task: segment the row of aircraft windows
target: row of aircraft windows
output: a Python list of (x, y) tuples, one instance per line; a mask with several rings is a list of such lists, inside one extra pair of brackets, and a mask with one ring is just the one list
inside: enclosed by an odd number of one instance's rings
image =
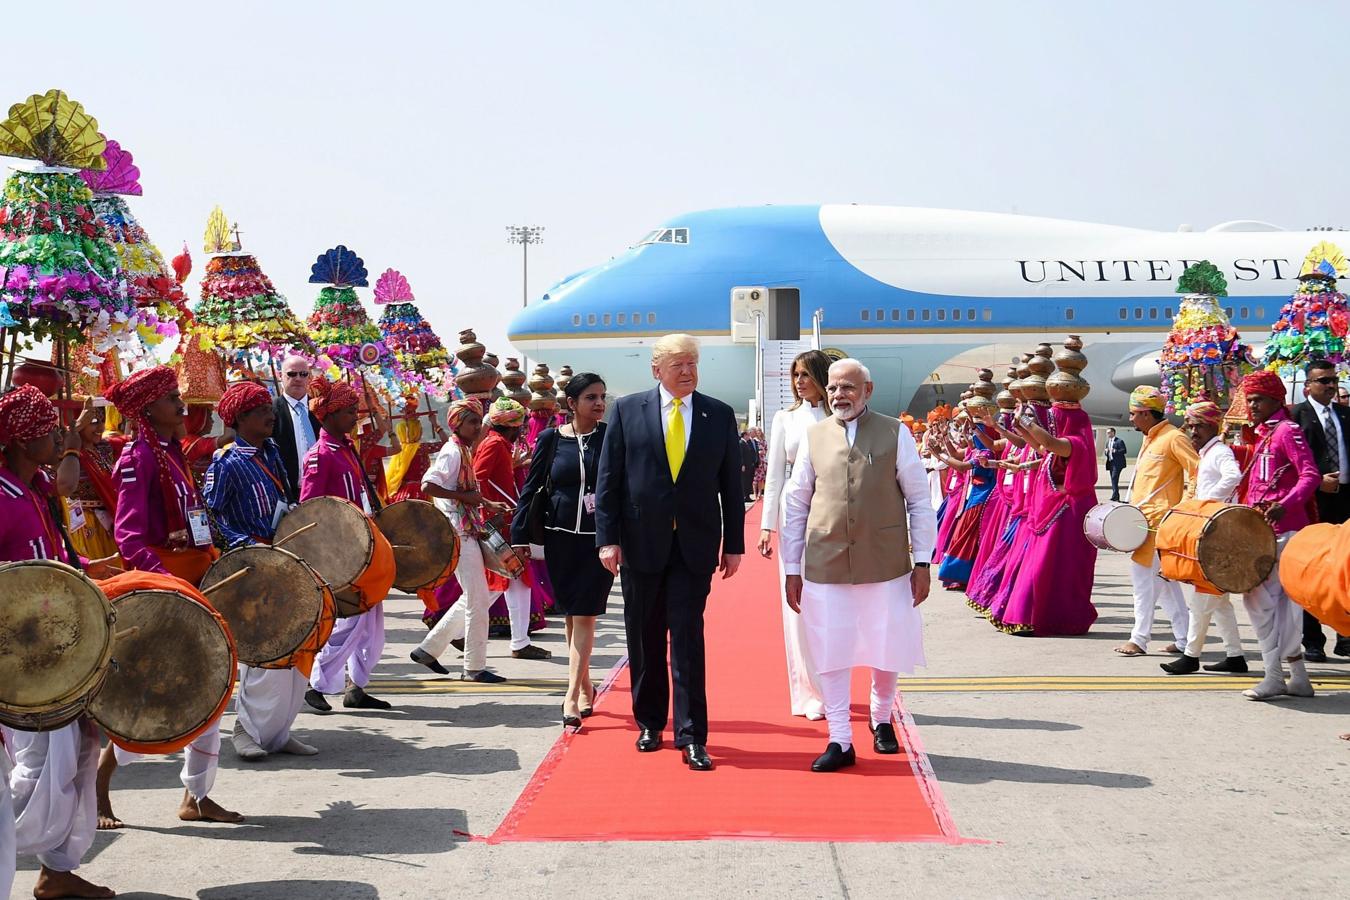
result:
[[(952, 321), (977, 321), (977, 310), (973, 308), (953, 308), (949, 311), (945, 308), (917, 310), (911, 308), (903, 310), (903, 321), (946, 321), (949, 316)], [(1173, 308), (1167, 307), (1161, 310), (1156, 307), (1133, 307), (1133, 319), (1140, 320), (1144, 319), (1157, 320), (1161, 318), (1172, 319), (1174, 312)], [(874, 321), (880, 323), (887, 320), (887, 310), (880, 308), (874, 310), (865, 308), (860, 310), (861, 321)], [(1249, 319), (1252, 311), (1250, 307), (1230, 308), (1224, 310), (1229, 318)], [(1061, 311), (1065, 321), (1073, 321), (1076, 315), (1074, 307), (1066, 307)], [(893, 307), (889, 312), (889, 320), (893, 322), (902, 321), (902, 310)], [(979, 311), (979, 321), (992, 321), (992, 309), (984, 308)], [(1119, 319), (1123, 321), (1131, 318), (1131, 308), (1123, 307), (1118, 310)], [(1255, 317), (1259, 320), (1265, 317), (1264, 307), (1258, 305), (1255, 309)]]
[[(586, 317), (586, 325), (591, 326), (596, 326), (598, 318), (605, 327), (614, 324), (621, 326), (629, 324), (629, 315), (625, 313), (618, 313), (612, 316), (609, 312), (598, 316), (594, 313), (588, 313)], [(635, 311), (631, 317), (631, 324), (636, 325), (642, 324), (643, 314)], [(653, 311), (646, 314), (646, 324), (651, 325), (656, 324), (656, 315)], [(572, 320), (573, 326), (580, 326), (582, 322), (582, 315), (573, 313)]]
[[(1134, 307), (1132, 311), (1134, 320), (1140, 320), (1146, 317), (1151, 320), (1156, 320), (1160, 318), (1160, 310), (1155, 307), (1149, 307), (1146, 312), (1144, 307)], [(1252, 309), (1248, 307), (1237, 308), (1229, 307), (1224, 310), (1229, 319), (1237, 318), (1244, 319), (1251, 318)], [(1123, 321), (1130, 318), (1131, 309), (1122, 306), (1118, 311), (1118, 318)], [(1265, 318), (1265, 311), (1263, 306), (1254, 307), (1255, 317), (1259, 320)], [(1173, 310), (1170, 306), (1161, 311), (1162, 317), (1170, 320), (1173, 316)]]
[[(928, 309), (916, 310), (911, 308), (904, 310), (904, 321), (931, 321), (934, 317), (934, 310)], [(953, 321), (960, 321), (964, 319), (968, 321), (976, 321), (977, 313), (976, 308), (953, 308), (950, 312), (950, 316)], [(875, 311), (875, 321), (880, 323), (886, 320), (887, 310), (878, 307)], [(935, 316), (938, 321), (945, 321), (948, 316), (948, 309), (940, 308), (935, 311)], [(889, 311), (890, 321), (900, 321), (902, 311), (896, 307)], [(861, 321), (873, 321), (873, 310), (861, 309)], [(980, 312), (981, 321), (990, 321), (992, 317), (992, 310), (984, 307)]]

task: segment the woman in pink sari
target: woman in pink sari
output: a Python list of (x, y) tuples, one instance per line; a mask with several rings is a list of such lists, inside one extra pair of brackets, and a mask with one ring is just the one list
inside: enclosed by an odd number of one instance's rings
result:
[[(1001, 547), (997, 549), (998, 559), (990, 562), (975, 585), (973, 596), (993, 625), (1001, 630), (1010, 631), (1003, 623), (1011, 596), (1028, 555), (1032, 534), (1026, 520), (1032, 509), (1032, 486), (1037, 468), (1042, 460), (1039, 446), (1028, 440), (1020, 455), (1019, 468), (1014, 484), (1015, 504), (1009, 525), (1005, 530)], [(1030, 416), (1042, 427), (1048, 426), (1050, 419), (1050, 407), (1047, 402), (1032, 400), (1018, 410), (1017, 416)], [(1021, 428), (1017, 428), (1019, 436), (1026, 440)]]
[(995, 445), (995, 459), (998, 466), (995, 470), (996, 483), (987, 504), (981, 521), (977, 547), (966, 589), (968, 594), (979, 578), (998, 546), (1010, 519), (1014, 497), (1012, 487), (1016, 473), (1006, 468), (1004, 464), (1013, 460), (1026, 443), (1015, 434), (1010, 436), (1013, 414), (1009, 411), (1000, 413), (997, 424), (988, 416), (985, 423), (988, 432), (1002, 437)]
[[(956, 434), (934, 440), (935, 451), (948, 467), (945, 472), (945, 489), (943, 503), (937, 511), (938, 529), (932, 563), (939, 566), (956, 522), (965, 503), (971, 465), (964, 460), (971, 447), (958, 430)], [(952, 436), (959, 442), (952, 444)]]

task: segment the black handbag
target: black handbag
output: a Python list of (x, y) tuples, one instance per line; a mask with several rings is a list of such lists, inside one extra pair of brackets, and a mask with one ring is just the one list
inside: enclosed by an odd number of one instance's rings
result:
[(552, 490), (551, 471), (560, 436), (556, 431), (547, 461), (548, 471), (544, 484), (531, 498), (526, 517), (526, 535), (531, 544), (542, 546), (545, 538), (547, 519)]

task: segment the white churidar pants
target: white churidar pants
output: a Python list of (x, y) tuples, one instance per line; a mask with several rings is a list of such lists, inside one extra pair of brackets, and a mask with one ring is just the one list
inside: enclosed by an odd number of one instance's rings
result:
[[(832, 671), (818, 673), (818, 680), (823, 694), (824, 710), (828, 724), (829, 740), (846, 750), (852, 745), (852, 727), (850, 719), (850, 702), (852, 669), (839, 669)], [(871, 669), (870, 721), (873, 726), (890, 722), (898, 690), (898, 672)]]
[(487, 586), (481, 549), (474, 537), (461, 535), (461, 553), (456, 569), (456, 576), (464, 594), (441, 619), (421, 643), (419, 648), (437, 658), (444, 653), (452, 640), (463, 639), (465, 647), (464, 674), (473, 674), (485, 668), (488, 637), (488, 611), (493, 598)]
[(309, 683), (317, 692), (334, 695), (345, 690), (345, 673), (354, 685), (364, 688), (369, 682), (372, 671), (378, 663), (385, 645), (385, 630), (383, 602), (360, 615), (338, 619), (329, 639), (316, 658)]
[(1278, 560), (1294, 531), (1279, 536), (1277, 543), (1277, 562), (1264, 582), (1244, 595), (1244, 605), (1257, 636), (1267, 679), (1277, 678), (1283, 680), (1285, 676), (1283, 660), (1302, 655), (1302, 610), (1295, 605), (1285, 592), (1280, 582)]
[(791, 610), (786, 601), (785, 582), (780, 541), (780, 550), (778, 562), (780, 594), (791, 714), (819, 720), (825, 714), (822, 692), (804, 635), (803, 616)]
[(1176, 646), (1184, 652), (1186, 648), (1189, 625), (1189, 616), (1181, 588), (1179, 583), (1163, 579), (1160, 575), (1160, 560), (1155, 552), (1150, 567), (1145, 567), (1131, 561), (1130, 574), (1133, 587), (1134, 603), (1134, 624), (1130, 641), (1146, 652), (1151, 635), (1156, 607), (1161, 604), (1164, 613), (1169, 619)]
[[(209, 725), (204, 732), (191, 742), (184, 751), (184, 763), (179, 777), (189, 794), (196, 800), (206, 799), (213, 787), (217, 775), (221, 740), (220, 731), (220, 717), (216, 717)], [(125, 765), (142, 757), (142, 754), (114, 745), (114, 754), (119, 765)]]
[(523, 649), (530, 644), (528, 629), (530, 622), (532, 588), (522, 579), (513, 579), (503, 595), (508, 611), (511, 632), (510, 649), (514, 651)]
[(239, 665), (239, 684), (235, 696), (237, 718), (242, 728), (263, 750), (272, 753), (280, 751), (289, 741), (291, 728), (304, 702), (304, 695), (309, 685), (304, 675), (294, 668), (268, 669)]
[(1235, 657), (1243, 655), (1234, 605), (1229, 594), (1215, 595), (1194, 591), (1187, 601), (1189, 612), (1189, 625), (1184, 654), (1198, 660), (1202, 655), (1212, 617), (1216, 623), (1228, 657)]
[(16, 870), (16, 847), (14, 813), (10, 786), (11, 764), (8, 746), (0, 746), (0, 897), (9, 897)]
[(36, 854), (41, 865), (58, 872), (74, 871), (93, 842), (96, 826), (95, 782), (100, 746), (99, 730), (92, 721), (82, 719), (54, 731), (38, 733), (3, 730), (6, 747), (13, 753), (14, 765), (8, 781), (8, 793), (12, 794), (13, 830), (7, 862), (0, 860), (0, 887), (4, 886), (6, 867), (12, 880), (15, 854)]

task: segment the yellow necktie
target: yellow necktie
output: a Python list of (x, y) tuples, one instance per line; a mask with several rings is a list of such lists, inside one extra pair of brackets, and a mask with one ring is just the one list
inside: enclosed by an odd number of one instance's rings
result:
[(681, 410), (682, 402), (681, 398), (672, 398), (673, 406), (666, 435), (666, 451), (673, 481), (677, 479), (685, 456), (685, 424)]

